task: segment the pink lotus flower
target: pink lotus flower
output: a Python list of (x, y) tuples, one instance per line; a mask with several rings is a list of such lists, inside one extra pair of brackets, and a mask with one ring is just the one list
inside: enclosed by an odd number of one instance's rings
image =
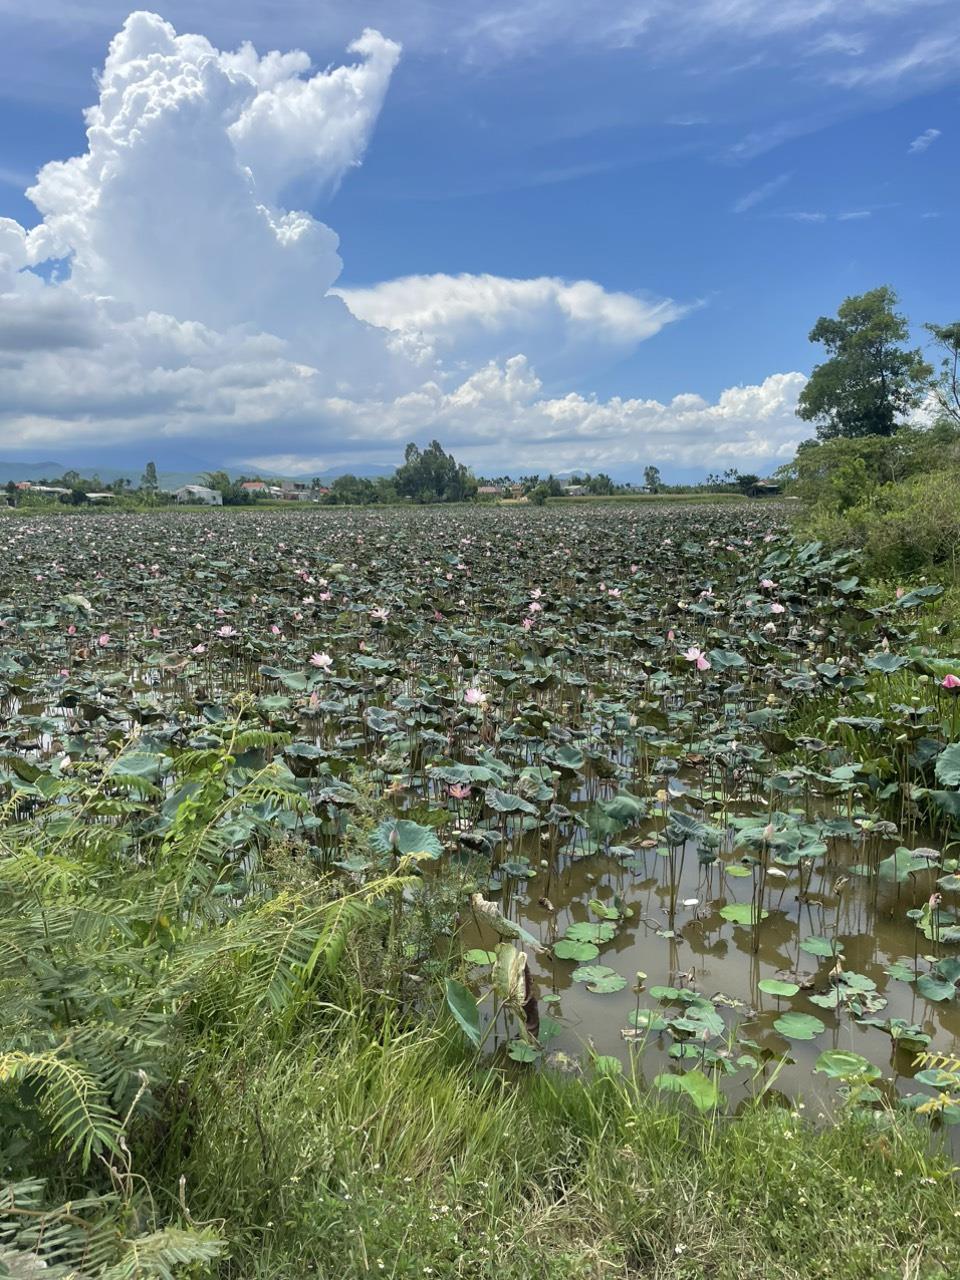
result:
[(70, 624), (67, 629), (67, 633), (70, 637), (76, 635), (77, 628), (74, 624)]
[(217, 636), (224, 639), (235, 638), (239, 633), (230, 625), (224, 625), (217, 630)]
[(896, 587), (896, 598), (901, 599), (905, 593), (905, 589), (901, 586)]
[(332, 593), (328, 591), (323, 591), (318, 595), (318, 600), (322, 602), (326, 602), (332, 599)]
[(191, 649), (191, 653), (198, 656), (203, 655), (206, 651), (206, 645), (199, 643)]
[(460, 783), (458, 784), (451, 784), (449, 787), (449, 795), (453, 798), (459, 800), (464, 800), (469, 798), (471, 793), (471, 788), (470, 784)]
[(534, 619), (530, 617), (527, 617), (523, 619), (522, 625), (524, 630), (528, 631), (533, 628), (534, 624)]
[(690, 646), (682, 655), (685, 660), (695, 663), (698, 671), (705, 671), (710, 669), (711, 665), (702, 650), (695, 646)]
[(778, 602), (773, 602), (770, 606), (770, 611), (775, 614), (781, 614), (785, 612), (785, 606), (784, 606)]
[(106, 648), (111, 643), (111, 636), (107, 633), (103, 633), (98, 637), (97, 644), (100, 648)]
[(941, 682), (941, 687), (955, 694), (960, 688), (960, 678), (952, 673), (948, 673)]
[(388, 620), (390, 611), (387, 607), (379, 606), (370, 611), (370, 619), (376, 622), (385, 622)]
[(332, 667), (333, 663), (332, 658), (326, 651), (312, 653), (309, 661), (312, 666), (327, 671)]
[(535, 614), (541, 612), (543, 607), (535, 600), (528, 605), (528, 612), (531, 614)]
[(281, 628), (276, 624), (272, 624), (270, 628), (271, 634), (276, 636), (281, 634)]
[(768, 578), (760, 579), (760, 588), (767, 590), (775, 588), (777, 584), (772, 580)]
[(488, 700), (486, 693), (476, 687), (471, 687), (466, 690), (464, 697), (467, 705), (482, 707)]
[(776, 625), (773, 621), (768, 621), (763, 627), (762, 629), (765, 633), (772, 634), (776, 632)]

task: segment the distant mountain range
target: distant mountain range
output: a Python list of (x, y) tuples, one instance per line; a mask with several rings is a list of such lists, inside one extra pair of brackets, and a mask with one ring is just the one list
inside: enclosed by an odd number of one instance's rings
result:
[[(68, 471), (73, 470), (88, 480), (96, 474), (104, 484), (110, 484), (121, 478), (128, 478), (135, 488), (139, 483), (143, 467), (124, 467), (62, 463), (57, 461), (19, 462), (0, 459), (0, 486), (10, 482), (29, 481), (34, 483), (61, 477)], [(194, 471), (167, 471), (157, 468), (160, 488), (171, 491), (186, 484), (199, 482), (205, 471), (220, 469), (225, 470), (233, 480), (243, 474), (251, 474), (253, 469), (204, 467)], [(338, 469), (320, 476), (322, 483), (328, 483), (340, 475), (348, 473), (372, 478), (381, 475), (392, 475), (395, 468), (390, 465), (359, 465), (355, 467)], [(264, 472), (264, 478), (309, 481), (313, 477), (295, 476)]]

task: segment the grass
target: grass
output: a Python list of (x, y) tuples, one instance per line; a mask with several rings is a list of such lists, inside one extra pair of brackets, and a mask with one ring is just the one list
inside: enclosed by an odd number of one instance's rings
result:
[(874, 1280), (904, 1276), (943, 1280), (960, 1272), (960, 1194), (947, 1162), (930, 1154), (929, 1137), (909, 1125), (874, 1123), (851, 1116), (815, 1125), (798, 1111), (754, 1105), (738, 1116), (701, 1119), (649, 1096), (640, 1080), (543, 1072), (510, 1077), (465, 1056), (445, 1026), (372, 1024), (359, 1010), (331, 1014), (324, 1032), (310, 1031), (280, 1051), (268, 1037), (235, 1047), (225, 1060), (215, 1044), (199, 1055), (185, 1112), (195, 1117), (166, 1142), (159, 1180), (172, 1188), (182, 1172), (192, 1218), (223, 1218), (232, 1253), (221, 1274), (235, 1280), (277, 1280), (281, 1277), (464, 1277), (473, 1280), (572, 1280), (590, 1277), (655, 1277), (659, 1280), (738, 1280), (745, 1276), (785, 1280)]

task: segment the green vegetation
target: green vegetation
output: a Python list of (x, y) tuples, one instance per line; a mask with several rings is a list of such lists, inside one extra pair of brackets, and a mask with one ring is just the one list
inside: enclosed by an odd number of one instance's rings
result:
[(331, 511), (92, 513), (5, 520), (0, 539), (0, 1005), (0, 1268), (17, 1277), (284, 1280), (289, 1276), (698, 1277), (953, 1277), (960, 1268), (960, 1194), (941, 1138), (960, 1118), (960, 1075), (950, 1063), (960, 1041), (960, 670), (934, 583), (898, 595), (862, 581), (855, 555), (794, 537), (780, 503), (688, 506), (650, 503)]
[[(862, 549), (864, 567), (873, 577), (896, 578), (935, 572), (957, 583), (960, 542), (960, 396), (957, 375), (960, 359), (960, 325), (925, 325), (942, 355), (937, 373), (917, 349), (906, 350), (907, 321), (895, 311), (896, 295), (886, 286), (861, 296), (845, 299), (835, 320), (822, 316), (809, 337), (825, 344), (832, 358), (816, 367), (799, 400), (798, 416), (817, 423), (818, 439), (802, 443), (794, 459), (777, 474), (789, 493), (804, 500), (803, 522), (808, 534), (834, 547), (853, 545)], [(934, 414), (932, 421), (917, 420), (917, 411), (923, 401)]]
[[(814, 1125), (798, 1111), (749, 1106), (732, 1124), (694, 1116), (652, 1099), (640, 1079), (606, 1059), (587, 1060), (585, 1076), (549, 1072), (522, 1078), (470, 1059), (427, 1005), (412, 1013), (402, 974), (413, 935), (392, 933), (390, 900), (417, 884), (413, 861), (351, 893), (306, 857), (299, 837), (270, 832), (304, 805), (280, 767), (239, 764), (276, 744), (234, 722), (213, 732), (210, 746), (177, 760), (175, 787), (154, 824), (145, 822), (157, 780), (157, 759), (133, 745), (112, 764), (43, 788), (62, 810), (55, 824), (45, 810), (6, 829), (1, 884), (6, 1048), (0, 1060), (6, 1186), (0, 1194), (0, 1265), (12, 1276), (227, 1277), (468, 1275), (488, 1278), (662, 1276), (894, 1277), (908, 1255), (924, 1265), (924, 1276), (947, 1278), (960, 1266), (959, 1189), (916, 1129), (848, 1116), (835, 1125)], [(238, 825), (245, 828), (246, 868), (234, 861)], [(103, 819), (122, 811), (136, 839)]]
[(836, 318), (820, 317), (809, 336), (811, 342), (823, 344), (831, 358), (815, 367), (801, 394), (797, 412), (803, 420), (816, 422), (820, 439), (874, 435), (889, 436), (921, 402), (933, 371), (918, 349), (903, 349), (908, 335), (907, 319), (895, 311), (897, 295), (886, 285), (860, 296), (847, 298), (840, 307)]

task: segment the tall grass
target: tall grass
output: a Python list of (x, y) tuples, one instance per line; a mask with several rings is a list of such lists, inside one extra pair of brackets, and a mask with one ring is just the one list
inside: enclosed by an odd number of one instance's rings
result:
[(698, 1118), (649, 1097), (638, 1077), (541, 1073), (513, 1077), (465, 1056), (444, 1025), (372, 1023), (361, 1008), (340, 1014), (325, 1030), (279, 1047), (269, 1036), (241, 1046), (225, 1062), (212, 1046), (200, 1056), (184, 1109), (196, 1118), (167, 1144), (155, 1173), (160, 1183), (172, 1187), (183, 1173), (193, 1216), (224, 1219), (232, 1253), (222, 1272), (232, 1280), (306, 1276), (470, 1277), (479, 1280), (567, 1280), (571, 1277), (771, 1277), (833, 1280), (955, 1276), (960, 1270), (960, 1194), (945, 1162), (930, 1155), (928, 1141), (916, 1128), (847, 1117), (819, 1124), (790, 1109), (751, 1107), (735, 1118)]

